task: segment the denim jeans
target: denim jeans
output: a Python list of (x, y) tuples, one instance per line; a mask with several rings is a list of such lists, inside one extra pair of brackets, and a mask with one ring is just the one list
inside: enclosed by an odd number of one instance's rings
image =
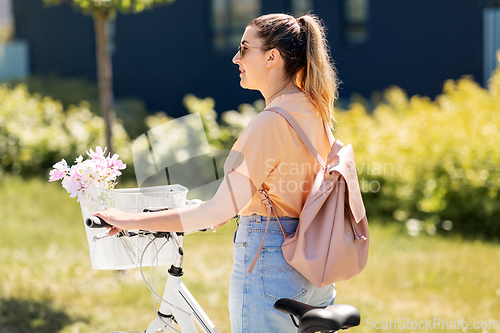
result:
[[(249, 268), (260, 246), (266, 228), (267, 216), (252, 215), (250, 216), (240, 216), (239, 225), (234, 234), (233, 263), (233, 269), (230, 280), (229, 293), (229, 307), (232, 333), (250, 333), (257, 332), (282, 333), (298, 332), (289, 315), (274, 309), (274, 303), (281, 298), (291, 298), (311, 305), (322, 306), (333, 304), (336, 293), (334, 285), (318, 288), (311, 283), (285, 261), (281, 249), (284, 238), (276, 218), (271, 219), (263, 248), (252, 273), (248, 273)], [(295, 231), (298, 223), (298, 218), (282, 217), (280, 221), (286, 232), (290, 234)]]

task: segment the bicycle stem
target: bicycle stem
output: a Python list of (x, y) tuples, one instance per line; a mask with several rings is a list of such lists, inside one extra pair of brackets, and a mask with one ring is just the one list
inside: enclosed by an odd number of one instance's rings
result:
[(175, 248), (177, 252), (177, 256), (176, 260), (174, 264), (175, 267), (182, 268), (183, 255), (183, 251), (179, 238), (175, 232), (169, 232), (170, 236), (173, 241)]

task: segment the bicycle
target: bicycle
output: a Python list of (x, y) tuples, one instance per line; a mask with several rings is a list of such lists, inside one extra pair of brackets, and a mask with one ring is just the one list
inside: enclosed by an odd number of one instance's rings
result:
[[(147, 237), (151, 239), (150, 245), (155, 238), (164, 238), (173, 242), (177, 258), (168, 271), (168, 276), (163, 296), (158, 295), (154, 289), (147, 283), (142, 270), (142, 260), (147, 247), (143, 251), (141, 258), (141, 273), (148, 287), (161, 303), (157, 312), (157, 316), (143, 333), (169, 333), (173, 332), (194, 333), (198, 332), (194, 323), (205, 333), (219, 333), (214, 325), (190, 292), (181, 280), (183, 274), (182, 265), (184, 253), (180, 239), (183, 233), (170, 232), (130, 231), (123, 230), (114, 237)], [(324, 307), (311, 306), (291, 299), (279, 299), (274, 305), (275, 309), (290, 315), (291, 319), (302, 333), (325, 332), (335, 332), (360, 325), (360, 312), (354, 307), (349, 305), (337, 304)], [(98, 217), (89, 217), (85, 222), (89, 228), (98, 228), (113, 227)], [(99, 236), (94, 237), (94, 241), (107, 237), (105, 233)], [(108, 333), (128, 333), (121, 331), (114, 331)], [(147, 209), (144, 211), (157, 211), (157, 209)]]

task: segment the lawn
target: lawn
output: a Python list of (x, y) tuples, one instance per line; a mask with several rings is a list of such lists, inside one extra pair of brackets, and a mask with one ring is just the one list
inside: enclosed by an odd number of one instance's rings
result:
[[(113, 271), (91, 270), (87, 243), (79, 205), (75, 199), (71, 199), (59, 185), (38, 179), (25, 180), (11, 176), (0, 179), (0, 332), (6, 327), (10, 333), (103, 332), (118, 330), (137, 332), (145, 329), (155, 316), (151, 293), (144, 284), (139, 270)], [(462, 240), (458, 237), (428, 236), (412, 237), (405, 234), (396, 226), (372, 223), (370, 256), (368, 266), (362, 274), (349, 281), (337, 284), (338, 295), (336, 302), (352, 304), (360, 310), (362, 317), (361, 325), (350, 332), (393, 331), (403, 332), (430, 331), (455, 332), (464, 327), (469, 332), (500, 332), (500, 245)], [(183, 280), (205, 310), (221, 333), (230, 331), (226, 304), (232, 254), (231, 241), (235, 225), (231, 223), (214, 232), (188, 234), (184, 240), (185, 255)], [(165, 282), (166, 268), (160, 268), (159, 280)]]

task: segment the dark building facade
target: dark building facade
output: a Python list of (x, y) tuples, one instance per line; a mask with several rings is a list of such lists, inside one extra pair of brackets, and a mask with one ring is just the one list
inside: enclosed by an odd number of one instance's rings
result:
[[(185, 114), (181, 99), (189, 93), (202, 97), (214, 97), (218, 112), (237, 108), (240, 103), (252, 102), (261, 97), (258, 92), (240, 89), (238, 67), (231, 62), (246, 24), (250, 18), (264, 13), (279, 12), (299, 13), (310, 9), (324, 20), (333, 58), (342, 82), (340, 92), (342, 98), (356, 92), (368, 97), (372, 92), (396, 85), (406, 90), (409, 95), (418, 94), (433, 97), (441, 92), (444, 80), (457, 79), (464, 75), (471, 75), (482, 84), (484, 80), (484, 12), (488, 5), (486, 1), (478, 0), (211, 0), (177, 0), (171, 4), (138, 14), (118, 15), (113, 25), (113, 51), (114, 89), (116, 97), (134, 97), (145, 101), (150, 110), (162, 110), (173, 116)], [(41, 0), (14, 0), (14, 9), (16, 38), (27, 40), (30, 46), (30, 69), (33, 74), (55, 73), (64, 77), (84, 77), (96, 81), (93, 20), (65, 4), (56, 7), (44, 8)]]

